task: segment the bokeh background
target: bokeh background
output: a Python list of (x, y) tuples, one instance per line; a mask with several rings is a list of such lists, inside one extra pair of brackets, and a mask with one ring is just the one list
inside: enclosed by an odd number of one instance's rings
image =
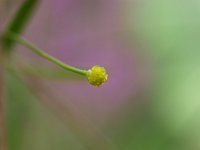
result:
[[(23, 46), (17, 45), (9, 61), (10, 66), (6, 74), (6, 124), (8, 136), (8, 146), (10, 150), (129, 150), (200, 150), (200, 43), (200, 0), (194, 0), (41, 0), (33, 16), (30, 20), (23, 35), (37, 46), (66, 63), (78, 67), (87, 69), (96, 64), (104, 66), (108, 71), (108, 81), (100, 88), (93, 87), (87, 83), (86, 79), (78, 75), (66, 72), (49, 62), (39, 57)], [(4, 30), (24, 0), (0, 0), (1, 15), (0, 32)]]

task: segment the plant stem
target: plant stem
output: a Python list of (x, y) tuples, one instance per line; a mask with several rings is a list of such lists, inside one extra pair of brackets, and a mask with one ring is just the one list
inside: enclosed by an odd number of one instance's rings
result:
[(87, 74), (87, 70), (83, 70), (72, 66), (66, 64), (57, 59), (46, 53), (42, 50), (33, 45), (32, 43), (20, 36), (14, 33), (9, 33), (7, 37), (5, 38), (8, 38), (12, 40), (14, 40), (25, 46), (30, 49), (37, 54), (46, 59), (56, 64), (62, 68), (69, 71), (82, 75), (86, 76)]
[[(15, 33), (19, 34), (23, 32), (26, 25), (30, 19), (34, 12), (37, 7), (37, 5), (39, 2), (39, 0), (24, 0), (24, 1), (17, 11), (13, 17), (5, 30), (5, 31), (3, 35), (5, 36), (3, 37), (7, 37), (7, 34), (11, 33), (9, 32), (11, 31)], [(3, 50), (7, 52), (5, 53), (10, 53), (12, 50), (15, 44), (15, 40), (14, 42), (13, 40), (6, 38), (3, 39), (3, 44), (4, 48)]]
[(4, 91), (3, 93), (4, 89), (3, 91), (4, 87), (3, 82), (4, 81), (3, 78), (4, 74), (3, 67), (3, 50), (2, 45), (0, 40), (0, 150), (5, 150), (7, 149), (6, 142), (6, 134), (5, 123), (6, 125), (5, 120), (5, 113), (4, 109), (5, 111), (4, 98)]

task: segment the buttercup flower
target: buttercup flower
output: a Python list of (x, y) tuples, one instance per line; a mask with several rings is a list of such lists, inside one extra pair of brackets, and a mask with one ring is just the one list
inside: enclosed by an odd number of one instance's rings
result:
[(33, 44), (19, 35), (16, 34), (12, 32), (10, 32), (9, 36), (6, 38), (9, 38), (13, 40), (17, 41), (23, 45), (30, 49), (37, 54), (46, 59), (54, 63), (64, 69), (81, 75), (87, 76), (88, 80), (91, 85), (98, 86), (102, 85), (107, 79), (107, 74), (105, 68), (97, 65), (93, 66), (91, 69), (87, 70), (83, 70), (70, 65), (66, 64), (59, 60), (48, 54), (42, 50), (33, 45)]
[(90, 69), (87, 71), (87, 74), (88, 80), (91, 85), (98, 86), (102, 85), (107, 79), (108, 76), (105, 69), (106, 68), (96, 65), (94, 66)]

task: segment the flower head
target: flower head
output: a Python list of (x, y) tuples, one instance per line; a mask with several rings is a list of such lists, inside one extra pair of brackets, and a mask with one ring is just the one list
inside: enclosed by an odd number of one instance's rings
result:
[(102, 85), (107, 79), (107, 75), (108, 76), (105, 69), (106, 68), (96, 65), (94, 66), (90, 69), (87, 71), (87, 74), (88, 80), (91, 85), (98, 86)]

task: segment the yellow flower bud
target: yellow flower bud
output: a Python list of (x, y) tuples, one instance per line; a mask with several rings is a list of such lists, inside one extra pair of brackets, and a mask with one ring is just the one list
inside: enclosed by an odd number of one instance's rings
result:
[(107, 75), (108, 76), (104, 67), (99, 66), (95, 65), (97, 66), (94, 66), (90, 69), (87, 71), (87, 74), (88, 80), (91, 85), (98, 86), (102, 85), (107, 79)]

